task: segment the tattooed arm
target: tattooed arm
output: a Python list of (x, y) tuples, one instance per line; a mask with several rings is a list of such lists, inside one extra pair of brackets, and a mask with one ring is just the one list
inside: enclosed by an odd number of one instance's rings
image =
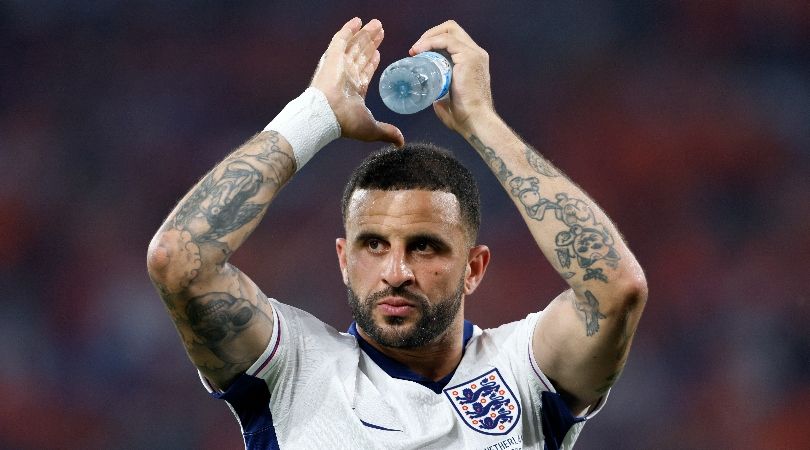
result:
[[(272, 200), (296, 171), (296, 164), (291, 146), (284, 137), (275, 131), (266, 131), (259, 134), (228, 156), (200, 181), (176, 206), (153, 238), (148, 251), (148, 266), (150, 277), (157, 288), (179, 332), (190, 359), (214, 386), (223, 389), (259, 357), (269, 342), (273, 329), (272, 309), (265, 296), (253, 281), (228, 262), (229, 258), (257, 226)], [(402, 145), (402, 133), (391, 125), (375, 121), (363, 102), (368, 83), (379, 62), (378, 48), (383, 36), (381, 23), (375, 20), (362, 27), (360, 19), (354, 17), (334, 36), (315, 73), (311, 85), (324, 93), (340, 125), (343, 136), (363, 140), (384, 140)]]
[(499, 180), (520, 211), (536, 243), (552, 266), (572, 288), (561, 294), (547, 306), (536, 327), (533, 342), (535, 356), (542, 369), (564, 396), (574, 412), (579, 413), (600, 398), (616, 380), (625, 363), (631, 340), (646, 300), (646, 284), (642, 270), (606, 214), (582, 190), (526, 144), (499, 119), (493, 115), (471, 120), (465, 137), (496, 173), (509, 173)]
[(616, 380), (625, 363), (631, 340), (646, 300), (646, 283), (642, 270), (608, 217), (583, 191), (536, 151), (521, 140), (496, 114), (492, 102), (489, 81), (488, 56), (458, 25), (451, 21), (427, 31), (413, 47), (411, 53), (432, 49), (446, 49), (452, 56), (454, 65), (450, 99), (433, 105), (437, 115), (450, 128), (460, 133), (486, 162), (518, 208), (538, 246), (546, 258), (571, 287), (547, 306), (536, 327), (532, 345), (535, 356), (545, 374), (552, 380), (576, 415), (598, 400)]
[(273, 329), (272, 312), (266, 297), (250, 279), (226, 261), (257, 225), (270, 202), (295, 171), (295, 164), (289, 144), (277, 132), (269, 131), (258, 135), (227, 157), (199, 182), (179, 203), (151, 241), (148, 258), (149, 273), (173, 320), (191, 360), (213, 385), (224, 389), (231, 379), (249, 367), (261, 353), (269, 341)]

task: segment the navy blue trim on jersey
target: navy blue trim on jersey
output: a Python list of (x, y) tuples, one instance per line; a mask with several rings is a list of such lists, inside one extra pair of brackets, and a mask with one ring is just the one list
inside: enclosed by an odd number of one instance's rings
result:
[(389, 431), (402, 432), (402, 430), (398, 430), (386, 428), (381, 426), (366, 422), (361, 419), (360, 418), (360, 422), (365, 426), (371, 428), (385, 431)]
[(545, 448), (548, 450), (559, 450), (566, 435), (572, 426), (577, 423), (585, 420), (584, 417), (574, 417), (558, 392), (543, 391), (541, 394), (541, 416), (542, 428), (545, 440)]
[[(352, 322), (347, 332), (354, 336), (362, 350), (380, 367), (390, 376), (394, 378), (412, 381), (422, 385), (430, 389), (437, 394), (441, 394), (444, 388), (449, 382), (454, 374), (455, 370), (442, 379), (435, 381), (414, 372), (403, 364), (390, 358), (375, 348), (363, 339), (357, 331), (356, 323)], [(473, 335), (474, 326), (471, 322), (464, 320), (462, 356), (467, 344)]]
[(246, 449), (269, 449), (278, 450), (279, 446), (269, 405), (270, 393), (267, 385), (264, 380), (243, 373), (237, 377), (224, 393), (211, 393), (213, 397), (227, 401), (232, 407), (239, 419), (242, 428)]

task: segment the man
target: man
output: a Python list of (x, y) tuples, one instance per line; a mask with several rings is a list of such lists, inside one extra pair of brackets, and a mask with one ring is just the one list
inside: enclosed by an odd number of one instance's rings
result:
[[(570, 448), (587, 418), (597, 412), (623, 366), (647, 295), (644, 275), (613, 224), (592, 200), (504, 124), (494, 111), (489, 86), (488, 56), (454, 21), (446, 22), (423, 33), (409, 53), (440, 49), (449, 53), (454, 63), (451, 96), (433, 106), (442, 123), (461, 134), (484, 159), (515, 202), (541, 251), (570, 286), (542, 310), (520, 321), (485, 331), (464, 321), (464, 300), (481, 282), (490, 259), (488, 247), (476, 244), (479, 220), (477, 187), (469, 172), (450, 155), (427, 144), (405, 145), (401, 132), (392, 125), (375, 121), (363, 102), (367, 88), (380, 59), (377, 49), (384, 36), (381, 22), (353, 18), (337, 32), (321, 60), (308, 90), (290, 104), (260, 133), (223, 160), (183, 198), (151, 241), (148, 258), (149, 271), (208, 390), (231, 405), (240, 422), (247, 448)], [(315, 152), (336, 137), (389, 141), (402, 149), (389, 148), (368, 157), (350, 178), (342, 202), (346, 237), (335, 242), (339, 263), (355, 321), (348, 333), (340, 333), (306, 313), (268, 298), (249, 278), (227, 261), (257, 225), (277, 192)]]

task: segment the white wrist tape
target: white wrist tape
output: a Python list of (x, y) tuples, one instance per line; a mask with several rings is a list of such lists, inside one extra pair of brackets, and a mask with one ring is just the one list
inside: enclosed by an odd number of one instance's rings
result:
[(297, 171), (301, 169), (320, 149), (330, 142), (340, 137), (341, 129), (336, 117), (330, 106), (324, 93), (313, 87), (308, 87), (300, 96), (288, 103), (278, 115), (265, 127), (264, 131), (274, 130), (280, 133), (290, 143), (296, 162)]

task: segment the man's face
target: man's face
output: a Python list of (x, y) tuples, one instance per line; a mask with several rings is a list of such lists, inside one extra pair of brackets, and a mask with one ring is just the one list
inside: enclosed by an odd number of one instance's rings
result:
[[(476, 288), (488, 260), (488, 250), (482, 246), (469, 248), (467, 234), (461, 218), (459, 204), (454, 194), (438, 191), (408, 190), (392, 191), (358, 190), (353, 193), (347, 210), (345, 239), (338, 239), (336, 244), (341, 269), (355, 320), (365, 334), (383, 346), (403, 348), (419, 347), (437, 341), (454, 324), (459, 325), (463, 319), (462, 298)], [(478, 256), (482, 248), (487, 253), (482, 267)], [(476, 255), (472, 264), (470, 255)]]

